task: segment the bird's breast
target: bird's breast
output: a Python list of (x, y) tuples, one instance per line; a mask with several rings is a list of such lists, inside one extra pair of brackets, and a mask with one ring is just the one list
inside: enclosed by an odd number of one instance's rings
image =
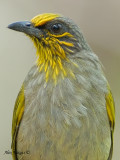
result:
[(105, 101), (102, 89), (97, 91), (96, 92), (96, 88), (92, 88), (92, 84), (88, 81), (85, 86), (83, 81), (87, 80), (84, 75), (76, 75), (76, 80), (68, 78), (67, 77), (56, 85), (52, 82), (46, 83), (44, 79), (45, 77), (44, 73), (40, 74), (35, 65), (29, 73), (26, 78), (24, 83), (25, 87), (25, 108), (23, 117), (20, 126), (17, 139), (17, 150), (24, 152), (29, 151), (29, 154), (18, 155), (18, 159), (22, 159), (31, 160), (35, 159), (48, 160), (69, 160), (96, 160), (99, 156), (98, 160), (106, 160), (109, 154), (110, 146), (110, 132), (108, 119), (105, 110)]

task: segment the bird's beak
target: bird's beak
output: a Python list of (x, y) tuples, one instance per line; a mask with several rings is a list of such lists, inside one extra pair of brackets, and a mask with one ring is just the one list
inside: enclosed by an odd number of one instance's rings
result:
[(8, 28), (13, 30), (26, 33), (27, 31), (28, 33), (28, 29), (29, 30), (31, 26), (31, 22), (27, 21), (22, 21), (20, 22), (16, 22), (9, 25), (8, 24)]
[(19, 21), (21, 22), (16, 22), (9, 25), (8, 24), (8, 28), (16, 31), (22, 32), (30, 36), (34, 36), (38, 38), (40, 38), (40, 37), (43, 33), (41, 32), (43, 31), (35, 27), (34, 26), (30, 21)]

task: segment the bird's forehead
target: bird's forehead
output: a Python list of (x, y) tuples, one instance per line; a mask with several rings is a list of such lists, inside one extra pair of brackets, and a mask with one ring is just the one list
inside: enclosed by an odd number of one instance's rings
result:
[(36, 16), (33, 18), (32, 18), (31, 22), (33, 23), (35, 27), (40, 26), (41, 26), (54, 19), (58, 17), (60, 17), (60, 15), (58, 14), (48, 13), (44, 13), (46, 14), (41, 14)]

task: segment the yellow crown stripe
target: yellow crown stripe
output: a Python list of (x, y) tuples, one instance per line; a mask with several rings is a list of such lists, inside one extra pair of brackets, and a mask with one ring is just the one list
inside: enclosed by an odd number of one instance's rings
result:
[(46, 14), (41, 14), (34, 17), (31, 21), (34, 25), (36, 27), (41, 26), (54, 19), (56, 19), (54, 18), (61, 16), (59, 14), (45, 13)]

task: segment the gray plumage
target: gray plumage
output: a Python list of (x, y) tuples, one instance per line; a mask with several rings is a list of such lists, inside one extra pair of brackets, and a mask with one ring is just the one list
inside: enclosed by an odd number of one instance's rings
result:
[[(47, 83), (45, 81), (45, 73), (39, 73), (37, 67), (33, 66), (26, 78), (24, 83), (25, 87), (25, 109), (24, 114), (19, 131), (18, 136), (18, 151), (24, 151), (29, 150), (30, 154), (28, 155), (18, 155), (18, 157), (26, 157), (22, 159), (28, 160), (39, 159), (43, 160), (47, 159), (54, 160), (96, 160), (107, 160), (109, 153), (111, 145), (111, 136), (109, 123), (107, 114), (106, 109), (105, 94), (107, 94), (107, 84), (106, 80), (104, 76), (101, 72), (101, 66), (98, 59), (94, 54), (90, 52), (83, 51), (71, 57), (71, 61), (76, 62), (80, 67), (74, 71), (76, 78), (77, 79), (67, 78), (63, 80), (60, 79), (58, 84), (55, 87), (53, 82)], [(75, 67), (73, 66), (67, 66), (70, 67)]]
[[(62, 46), (64, 50), (68, 53), (67, 57), (70, 61), (62, 60), (63, 68), (65, 67), (67, 71), (72, 71), (75, 77), (69, 75), (63, 78), (59, 74), (58, 80), (56, 86), (54, 82), (51, 77), (48, 82), (46, 82), (45, 73), (44, 71), (39, 72), (39, 67), (35, 65), (32, 67), (25, 79), (24, 83), (24, 88), (25, 104), (24, 113), (20, 124), (19, 131), (17, 137), (17, 150), (22, 152), (29, 151), (29, 154), (17, 154), (18, 160), (111, 160), (110, 154), (111, 142), (111, 133), (109, 121), (106, 108), (106, 102), (105, 97), (108, 93), (108, 84), (106, 79), (103, 73), (101, 64), (97, 56), (93, 52), (85, 40), (79, 28), (70, 20), (63, 17), (59, 17), (49, 22), (46, 26), (47, 30), (53, 24), (57, 22), (63, 22), (64, 30), (72, 34), (74, 38), (63, 37), (58, 39), (64, 41), (73, 43), (75, 45), (72, 47), (67, 46)], [(40, 32), (36, 26), (35, 31), (36, 31), (35, 35)], [(45, 38), (47, 34), (45, 29), (43, 36), (44, 35)], [(32, 28), (32, 34), (35, 32)], [(52, 77), (52, 71), (49, 75)], [(39, 34), (37, 34), (37, 38), (39, 38)]]

